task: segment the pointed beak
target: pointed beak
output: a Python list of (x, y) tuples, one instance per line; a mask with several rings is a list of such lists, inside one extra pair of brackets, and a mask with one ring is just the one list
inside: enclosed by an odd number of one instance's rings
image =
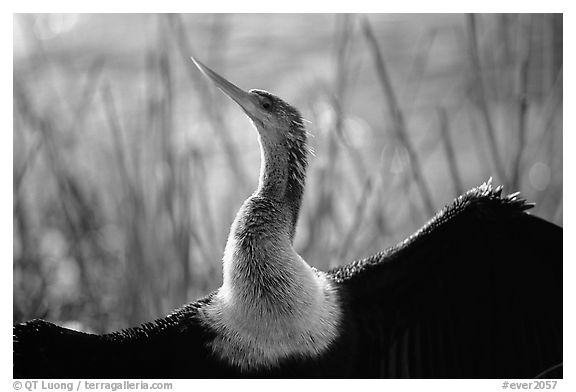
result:
[(250, 118), (254, 120), (259, 118), (260, 111), (257, 98), (249, 93), (236, 86), (206, 66), (194, 57), (190, 57), (199, 70), (223, 92), (240, 106)]

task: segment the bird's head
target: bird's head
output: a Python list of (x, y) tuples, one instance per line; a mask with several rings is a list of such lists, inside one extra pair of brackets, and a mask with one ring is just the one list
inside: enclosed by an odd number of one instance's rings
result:
[(213, 82), (223, 92), (240, 106), (252, 121), (257, 129), (263, 144), (272, 146), (287, 145), (295, 143), (304, 149), (306, 141), (306, 132), (302, 122), (302, 118), (298, 110), (280, 98), (264, 90), (254, 89), (246, 91), (233, 84), (206, 66), (192, 56), (195, 64), (205, 76)]

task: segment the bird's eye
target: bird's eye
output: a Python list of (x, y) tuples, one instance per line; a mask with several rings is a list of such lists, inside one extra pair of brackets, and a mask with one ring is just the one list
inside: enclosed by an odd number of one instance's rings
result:
[(267, 109), (265, 110), (270, 110), (272, 106), (272, 104), (270, 100), (266, 98), (261, 101), (261, 104), (262, 108)]

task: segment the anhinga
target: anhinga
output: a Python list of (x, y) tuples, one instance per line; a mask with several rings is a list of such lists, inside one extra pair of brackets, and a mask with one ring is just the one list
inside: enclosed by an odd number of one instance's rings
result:
[(562, 228), (526, 213), (530, 205), (515, 195), (503, 195), (488, 182), (466, 193), (436, 215), (416, 233), (393, 248), (324, 273), (313, 268), (292, 248), (304, 188), (307, 164), (307, 135), (300, 112), (283, 100), (263, 90), (243, 91), (195, 59), (196, 66), (243, 109), (257, 130), (262, 156), (258, 189), (243, 203), (231, 228), (223, 258), (223, 284), (215, 292), (156, 321), (135, 328), (104, 335), (94, 335), (68, 330), (39, 319), (14, 326), (14, 377), (48, 378), (53, 377), (161, 378), (222, 377), (354, 377), (497, 378), (562, 377)]

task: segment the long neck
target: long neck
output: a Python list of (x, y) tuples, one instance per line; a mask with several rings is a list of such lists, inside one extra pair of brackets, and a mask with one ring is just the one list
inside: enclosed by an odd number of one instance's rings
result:
[[(305, 182), (306, 158), (305, 142), (297, 144), (291, 139), (286, 139), (276, 143), (259, 138), (261, 150), (261, 164), (259, 182), (257, 190), (242, 206), (232, 227), (226, 250), (226, 254), (233, 253), (229, 260), (225, 255), (225, 263), (239, 268), (228, 268), (224, 266), (224, 282), (244, 286), (245, 281), (252, 285), (276, 275), (288, 277), (285, 280), (286, 286), (291, 283), (302, 284), (303, 274), (311, 276), (309, 267), (292, 248)], [(259, 268), (251, 268), (254, 264)], [(263, 276), (255, 275), (263, 272)]]
[[(294, 129), (277, 131), (268, 129), (258, 129), (261, 158), (260, 176), (257, 190), (243, 205), (237, 215), (229, 236), (224, 261), (224, 284), (229, 286), (233, 282), (243, 285), (242, 280), (252, 283), (261, 281), (253, 276), (246, 276), (246, 273), (253, 275), (267, 269), (265, 276), (273, 276), (276, 271), (288, 278), (287, 282), (297, 281), (303, 277), (294, 275), (294, 268), (300, 269), (299, 273), (311, 269), (292, 248), (305, 182), (307, 159), (306, 134), (300, 123), (294, 123)], [(250, 268), (253, 264), (259, 268)]]
[(302, 196), (306, 164), (305, 144), (296, 145), (292, 139), (283, 144), (262, 143), (262, 162), (258, 190), (244, 202), (232, 226), (223, 258), (223, 284), (208, 311), (209, 322), (219, 333), (220, 337), (212, 343), (212, 348), (224, 358), (238, 366), (247, 368), (272, 365), (283, 358), (297, 354), (313, 355), (324, 351), (335, 338), (340, 318), (340, 309), (336, 291), (325, 275), (311, 268), (294, 250), (292, 244)]
[(255, 196), (264, 198), (275, 201), (282, 205), (289, 214), (290, 221), (288, 226), (290, 239), (292, 242), (294, 236), (304, 190), (307, 164), (307, 148), (304, 140), (300, 139), (289, 139), (285, 140), (281, 143), (275, 144), (263, 140), (259, 138), (261, 149), (261, 162), (259, 182)]

